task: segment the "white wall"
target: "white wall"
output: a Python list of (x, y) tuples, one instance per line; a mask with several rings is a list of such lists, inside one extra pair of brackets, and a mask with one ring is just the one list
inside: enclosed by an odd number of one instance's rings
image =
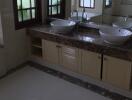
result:
[(4, 75), (6, 72), (7, 67), (6, 66), (6, 59), (5, 56), (6, 58), (5, 54), (5, 52), (6, 54), (5, 49), (0, 48), (0, 76)]
[(47, 12), (47, 0), (42, 0), (42, 20), (44, 24), (46, 22)]
[(66, 0), (66, 18), (70, 17), (71, 15), (71, 1), (73, 0)]
[[(4, 40), (4, 48), (2, 48), (2, 49), (5, 53), (5, 58), (0, 58), (0, 60), (2, 59), (6, 59), (6, 65), (7, 69), (10, 69), (17, 66), (22, 63), (26, 61), (28, 57), (28, 53), (27, 38), (26, 34), (25, 29), (19, 30), (16, 31), (14, 26), (14, 22), (13, 7), (13, 0), (1, 0), (0, 3), (1, 4), (2, 4), (1, 10), (2, 14), (2, 24), (3, 28)], [(1, 67), (1, 62), (0, 65)], [(1, 50), (1, 47), (0, 49)]]
[[(7, 69), (6, 64), (5, 62), (7, 61), (5, 60), (6, 54), (5, 56), (6, 52), (5, 54), (5, 49), (1, 47), (0, 48), (0, 76), (4, 75), (6, 72), (6, 67)], [(2, 1), (0, 1), (0, 38), (3, 40), (3, 33), (2, 26), (1, 13), (2, 5)], [(2, 44), (1, 42), (0, 45)], [(3, 42), (3, 41), (2, 41), (2, 42)]]
[(4, 44), (3, 33), (2, 21), (1, 17), (2, 15), (0, 11), (0, 45), (3, 45)]

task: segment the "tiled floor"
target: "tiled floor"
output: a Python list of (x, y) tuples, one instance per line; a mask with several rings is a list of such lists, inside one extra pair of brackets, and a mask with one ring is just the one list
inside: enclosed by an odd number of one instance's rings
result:
[(92, 92), (89, 90), (73, 84), (69, 82), (56, 77), (45, 73), (34, 68), (28, 66), (0, 80), (0, 100), (111, 100), (107, 98), (93, 92)]

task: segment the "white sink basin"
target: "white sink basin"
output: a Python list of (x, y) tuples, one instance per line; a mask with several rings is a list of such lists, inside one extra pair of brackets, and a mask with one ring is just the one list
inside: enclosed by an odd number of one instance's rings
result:
[(50, 23), (54, 31), (56, 32), (63, 33), (61, 34), (70, 32), (75, 28), (73, 27), (77, 24), (73, 21), (67, 20), (58, 19), (60, 20), (56, 20)]
[(113, 25), (113, 27), (123, 28), (127, 28), (128, 29), (132, 28), (132, 22), (130, 21), (125, 21), (127, 22), (123, 21), (117, 21), (119, 22), (114, 22)]
[(124, 29), (117, 28), (109, 26), (101, 26), (100, 28), (100, 32), (99, 30), (101, 36), (105, 42), (112, 44), (119, 45), (123, 44), (124, 43), (131, 37), (132, 33), (131, 31)]

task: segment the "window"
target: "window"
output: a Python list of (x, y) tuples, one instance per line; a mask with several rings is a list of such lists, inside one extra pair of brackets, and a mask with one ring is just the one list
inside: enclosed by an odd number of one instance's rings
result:
[(111, 7), (112, 5), (112, 0), (106, 0), (105, 3), (105, 7)]
[(48, 0), (48, 17), (52, 17), (63, 18), (65, 17), (65, 0)]
[(33, 24), (38, 23), (41, 21), (41, 13), (40, 0), (14, 0), (14, 8), (15, 22), (16, 29), (22, 28), (26, 26), (29, 26)]
[(81, 7), (90, 8), (95, 8), (95, 0), (80, 0), (79, 6)]

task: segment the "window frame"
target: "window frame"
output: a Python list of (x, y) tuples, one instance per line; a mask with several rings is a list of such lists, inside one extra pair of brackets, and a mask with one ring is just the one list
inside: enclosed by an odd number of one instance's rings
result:
[[(95, 0), (94, 1), (94, 7), (85, 7), (81, 6), (81, 0), (79, 0), (79, 7), (82, 8), (94, 9), (95, 9)], [(90, 0), (90, 1), (91, 1), (92, 0)]]
[[(17, 5), (17, 0), (13, 0), (13, 4), (14, 14), (14, 19), (15, 29), (17, 30), (22, 28), (29, 27), (36, 24), (41, 24), (42, 22), (42, 16), (41, 9), (42, 11), (41, 6), (41, 0), (35, 0), (38, 1), (34, 4), (36, 5), (35, 9), (36, 7), (35, 11), (36, 9), (35, 19), (26, 20), (21, 22), (19, 21), (18, 14), (18, 10), (19, 12)], [(20, 10), (32, 9), (32, 7), (28, 8), (25, 8)], [(31, 12), (30, 13), (31, 15)]]
[[(65, 8), (66, 4), (66, 0), (61, 0), (63, 1), (59, 4), (53, 5), (49, 5), (49, 0), (47, 0), (47, 17), (54, 18), (60, 18), (64, 19), (65, 17), (65, 9), (66, 7)], [(58, 10), (57, 9), (57, 14), (52, 15), (52, 9), (51, 11), (51, 15), (49, 15), (49, 7), (53, 8), (51, 7), (56, 6), (56, 7), (60, 6), (60, 14), (58, 14)], [(53, 0), (51, 0), (51, 1), (52, 1)], [(62, 8), (64, 9), (61, 9)]]

